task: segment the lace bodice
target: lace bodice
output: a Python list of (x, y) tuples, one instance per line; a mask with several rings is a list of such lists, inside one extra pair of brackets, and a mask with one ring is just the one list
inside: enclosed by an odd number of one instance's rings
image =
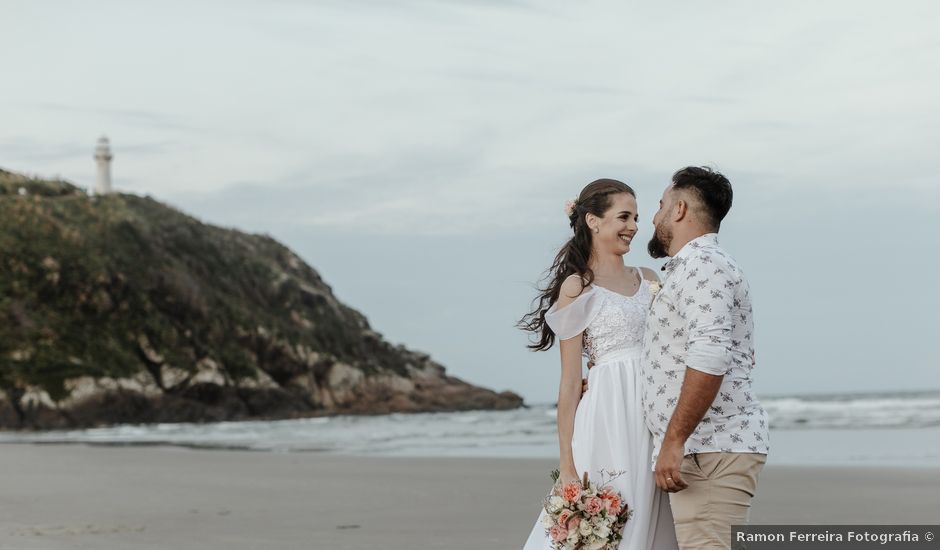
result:
[(551, 307), (546, 315), (546, 320), (561, 341), (583, 333), (584, 354), (596, 365), (606, 356), (614, 352), (641, 347), (646, 323), (646, 318), (652, 298), (647, 280), (643, 279), (634, 296), (626, 296), (597, 285), (588, 286), (571, 304), (559, 309)]
[(605, 296), (596, 315), (583, 332), (584, 354), (593, 362), (612, 352), (624, 349), (638, 348), (642, 345), (647, 315), (651, 301), (651, 297), (647, 283), (643, 281), (634, 296), (628, 297), (602, 287), (595, 287)]

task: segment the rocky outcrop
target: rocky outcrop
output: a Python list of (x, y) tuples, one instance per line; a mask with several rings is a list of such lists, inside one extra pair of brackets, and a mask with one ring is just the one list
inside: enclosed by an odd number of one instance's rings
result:
[(96, 426), (115, 423), (209, 421), (322, 415), (516, 408), (523, 405), (520, 397), (510, 392), (498, 393), (452, 378), (427, 355), (385, 342), (363, 315), (341, 303), (314, 269), (273, 238), (206, 225), (150, 198), (119, 194), (91, 197), (65, 181), (49, 182), (0, 171), (0, 428), (40, 429)]

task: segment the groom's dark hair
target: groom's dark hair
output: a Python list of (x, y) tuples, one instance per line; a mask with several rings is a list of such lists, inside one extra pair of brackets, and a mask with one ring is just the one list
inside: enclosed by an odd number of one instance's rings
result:
[(692, 192), (702, 205), (705, 220), (716, 232), (720, 227), (721, 222), (732, 207), (733, 193), (730, 182), (724, 175), (707, 167), (695, 167), (691, 166), (679, 170), (672, 176), (673, 188), (677, 190), (684, 190)]

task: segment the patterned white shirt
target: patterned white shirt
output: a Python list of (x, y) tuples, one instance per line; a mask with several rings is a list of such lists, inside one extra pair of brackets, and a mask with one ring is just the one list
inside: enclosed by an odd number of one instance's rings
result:
[(769, 453), (768, 417), (752, 392), (751, 372), (754, 368), (753, 321), (749, 286), (736, 262), (719, 247), (717, 234), (710, 233), (688, 242), (664, 267), (665, 275), (662, 288), (654, 298), (648, 317), (640, 370), (643, 385), (642, 398), (646, 421), (654, 440), (652, 461), (655, 465), (669, 421), (676, 407), (687, 367), (713, 375), (724, 375), (719, 392), (703, 419), (685, 444), (685, 454), (716, 452)]

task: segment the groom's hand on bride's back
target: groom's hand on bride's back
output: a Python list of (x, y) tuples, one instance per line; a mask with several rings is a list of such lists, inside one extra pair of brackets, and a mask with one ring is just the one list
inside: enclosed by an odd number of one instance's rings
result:
[[(587, 392), (588, 388), (588, 380), (585, 376), (585, 378), (582, 378), (582, 396)], [(590, 370), (594, 365), (593, 363), (589, 361), (587, 365), (588, 370)]]

